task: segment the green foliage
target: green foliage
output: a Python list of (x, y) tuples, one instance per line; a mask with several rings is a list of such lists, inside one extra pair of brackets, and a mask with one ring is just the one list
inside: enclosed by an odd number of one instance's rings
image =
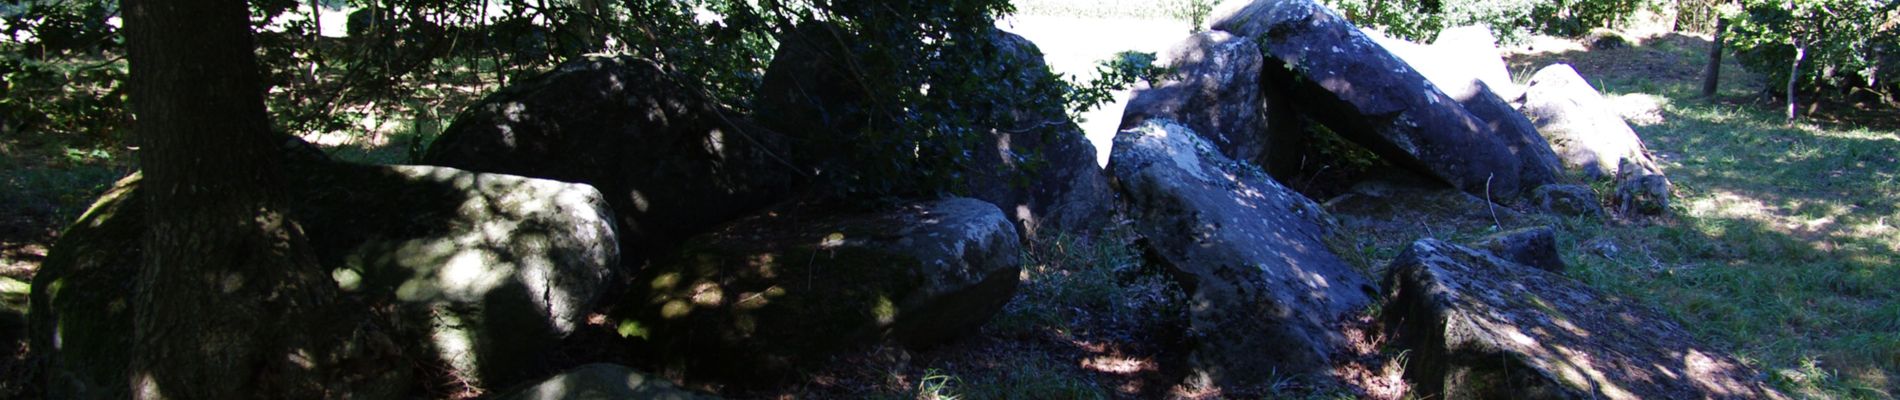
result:
[(0, 132), (40, 131), (89, 136), (96, 139), (116, 137), (117, 130), (130, 120), (124, 110), (123, 79), (127, 73), (117, 29), (110, 21), (118, 12), (116, 2), (92, 1), (57, 2), (10, 0), (0, 4), (0, 79)]
[(1726, 16), (1731, 22), (1729, 37), (1741, 62), (1752, 71), (1766, 75), (1771, 91), (1785, 90), (1798, 45), (1805, 50), (1801, 76), (1797, 80), (1802, 87), (1869, 88), (1884, 92), (1900, 89), (1896, 82), (1900, 77), (1900, 9), (1900, 2), (1889, 0), (1804, 0), (1790, 1), (1746, 0), (1740, 10)]
[(1525, 39), (1529, 33), (1544, 33), (1570, 36), (1581, 35), (1594, 28), (1606, 27), (1625, 21), (1641, 8), (1657, 6), (1656, 0), (1321, 0), (1358, 25), (1380, 29), (1393, 36), (1416, 41), (1428, 41), (1444, 28), (1471, 25), (1486, 25), (1504, 42), (1516, 42)]
[(1096, 78), (1083, 82), (1070, 82), (1068, 91), (1063, 95), (1072, 119), (1079, 119), (1081, 114), (1114, 101), (1114, 92), (1128, 89), (1133, 84), (1140, 81), (1154, 81), (1173, 73), (1172, 69), (1155, 66), (1156, 57), (1154, 53), (1127, 51), (1118, 54), (1113, 58), (1098, 62)]
[(1176, 19), (1188, 22), (1193, 32), (1199, 32), (1208, 28), (1206, 19), (1216, 4), (1214, 0), (1171, 0), (1168, 5), (1170, 16)]

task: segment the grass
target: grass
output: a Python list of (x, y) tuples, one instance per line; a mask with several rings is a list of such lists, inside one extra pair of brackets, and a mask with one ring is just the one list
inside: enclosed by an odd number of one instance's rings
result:
[(1895, 264), (1900, 248), (1900, 231), (1892, 227), (1900, 190), (1894, 183), (1900, 139), (1894, 131), (1782, 123), (1779, 117), (1756, 107), (1679, 101), (1665, 110), (1666, 122), (1643, 130), (1654, 151), (1678, 154), (1668, 166), (1679, 190), (1672, 221), (1620, 230), (1579, 225), (1568, 229), (1575, 236), (1606, 236), (1627, 250), (1614, 257), (1572, 257), (1576, 276), (1595, 287), (1639, 299), (1670, 312), (1701, 338), (1728, 345), (1738, 354), (1774, 371), (1821, 370), (1827, 374), (1801, 373), (1805, 378), (1785, 382), (1789, 389), (1821, 397), (1892, 397), (1900, 369), (1900, 270)]
[[(1772, 373), (1783, 389), (1811, 398), (1893, 398), (1900, 381), (1900, 278), (1900, 230), (1896, 204), (1900, 204), (1900, 134), (1891, 127), (1871, 127), (1826, 123), (1786, 123), (1772, 105), (1751, 102), (1760, 83), (1732, 64), (1725, 67), (1725, 86), (1715, 100), (1697, 98), (1695, 74), (1683, 74), (1684, 66), (1702, 65), (1704, 48), (1678, 35), (1654, 40), (1622, 52), (1571, 53), (1515, 60), (1526, 70), (1542, 62), (1572, 61), (1613, 99), (1641, 95), (1663, 98), (1655, 121), (1633, 124), (1653, 153), (1659, 155), (1678, 191), (1668, 219), (1630, 224), (1604, 224), (1593, 221), (1556, 220), (1561, 248), (1574, 276), (1596, 288), (1653, 305), (1682, 321), (1698, 337), (1734, 351), (1736, 355)], [(1604, 256), (1582, 251), (1583, 241), (1606, 241), (1621, 250)], [(1624, 62), (1646, 59), (1675, 60), (1668, 65), (1648, 68)], [(1855, 114), (1860, 110), (1837, 110), (1838, 114)]]

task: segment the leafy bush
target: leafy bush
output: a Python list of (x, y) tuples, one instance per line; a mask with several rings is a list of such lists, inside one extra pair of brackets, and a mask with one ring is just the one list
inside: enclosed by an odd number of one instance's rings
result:
[(1895, 83), (1900, 77), (1900, 10), (1900, 2), (1889, 1), (1884, 4), (1866, 0), (1805, 0), (1787, 1), (1747, 0), (1739, 12), (1725, 17), (1731, 20), (1730, 38), (1739, 59), (1748, 69), (1767, 75), (1771, 91), (1784, 90), (1796, 54), (1797, 42), (1805, 54), (1798, 84), (1804, 87), (1869, 88), (1889, 93), (1899, 87)]
[(1522, 41), (1532, 32), (1572, 36), (1581, 35), (1594, 28), (1605, 27), (1622, 22), (1644, 7), (1656, 7), (1655, 0), (1322, 0), (1356, 24), (1379, 29), (1393, 36), (1416, 41), (1429, 41), (1443, 28), (1470, 25), (1486, 25), (1501, 40), (1508, 42)]

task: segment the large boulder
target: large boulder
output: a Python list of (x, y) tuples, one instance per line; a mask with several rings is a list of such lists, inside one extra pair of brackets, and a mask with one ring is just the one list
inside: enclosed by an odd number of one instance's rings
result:
[(1332, 10), (1311, 0), (1261, 0), (1224, 3), (1215, 13), (1213, 28), (1259, 41), (1269, 64), (1289, 64), (1299, 76), (1292, 88), (1296, 97), (1308, 100), (1306, 113), (1341, 135), (1369, 149), (1386, 160), (1424, 173), (1469, 193), (1514, 199), (1520, 190), (1519, 161), (1506, 142), (1479, 119), (1405, 63), (1392, 55)]
[(635, 289), (616, 311), (622, 335), (632, 336), (655, 361), (690, 380), (714, 380), (739, 385), (768, 384), (837, 353), (889, 340), (913, 348), (928, 347), (972, 332), (1012, 298), (1020, 277), (1020, 238), (997, 207), (979, 200), (959, 198), (867, 211), (854, 211), (802, 203), (743, 219), (688, 242), (678, 257), (655, 265), (637, 276)]
[(550, 72), (514, 83), (464, 110), (427, 151), (423, 162), (475, 171), (501, 173), (589, 184), (599, 189), (616, 211), (622, 247), (631, 266), (667, 251), (685, 238), (786, 198), (797, 172), (787, 162), (782, 136), (751, 123), (723, 109), (705, 95), (704, 88), (678, 81), (651, 61), (627, 57), (588, 56), (563, 63)]
[[(618, 258), (611, 213), (598, 191), (585, 185), (434, 167), (406, 166), (393, 167), (319, 163), (293, 168), (289, 185), (292, 217), (299, 222), (320, 263), (350, 300), (381, 309), (374, 330), (391, 334), (405, 359), (442, 362), (455, 377), (486, 385), (503, 386), (562, 366), (561, 341), (586, 323), (586, 315), (606, 285)], [(65, 232), (32, 282), (31, 347), (47, 361), (45, 388), (51, 398), (126, 398), (136, 277), (140, 266), (140, 239), (146, 228), (138, 174), (119, 183)]]
[(1297, 162), (1298, 144), (1306, 133), (1302, 120), (1294, 109), (1286, 92), (1264, 84), (1262, 75), (1267, 72), (1258, 46), (1251, 39), (1219, 31), (1205, 31), (1192, 35), (1166, 52), (1160, 65), (1175, 69), (1173, 74), (1157, 82), (1144, 81), (1136, 84), (1121, 121), (1121, 129), (1134, 128), (1150, 118), (1164, 118), (1177, 121), (1205, 135), (1227, 157), (1270, 167), (1290, 160)]
[[(939, 79), (975, 79), (996, 90), (995, 97), (958, 105), (978, 116), (962, 127), (978, 132), (966, 163), (954, 171), (935, 171), (957, 174), (968, 195), (997, 205), (1030, 239), (1058, 229), (1086, 235), (1099, 226), (1112, 211), (1112, 194), (1103, 171), (1095, 162), (1095, 150), (1059, 102), (1049, 100), (1061, 87), (1034, 44), (1018, 35), (997, 29), (987, 32), (980, 42), (963, 43), (945, 50), (956, 57), (991, 58), (997, 65)], [(797, 150), (800, 165), (822, 169), (835, 180), (846, 180), (877, 154), (853, 154), (857, 149), (838, 141), (894, 140), (890, 131), (907, 129), (892, 113), (876, 114), (871, 86), (857, 77), (881, 72), (852, 69), (873, 64), (852, 51), (858, 39), (828, 22), (805, 23), (780, 38), (781, 44), (765, 74), (755, 105), (761, 122), (793, 135), (803, 146)], [(911, 182), (888, 182), (900, 196), (931, 190), (902, 187)], [(967, 85), (967, 81), (939, 82), (944, 87)], [(937, 143), (953, 143), (950, 139), (936, 138)], [(864, 136), (874, 130), (882, 137)]]
[(1009, 117), (984, 128), (987, 132), (970, 175), (970, 196), (996, 205), (1021, 228), (1025, 239), (1033, 239), (1058, 231), (1087, 235), (1104, 224), (1113, 212), (1114, 200), (1105, 172), (1097, 163), (1095, 149), (1079, 126), (1069, 119), (1066, 109), (1056, 101), (1025, 101), (1040, 98), (1035, 88), (1052, 88), (1057, 84), (1039, 48), (1024, 37), (998, 29), (990, 32), (989, 40), (995, 43), (1008, 69), (1001, 77), (1003, 87), (1015, 88), (1013, 103), (1002, 113)]
[(1325, 241), (1330, 220), (1317, 205), (1250, 166), (1229, 160), (1189, 128), (1159, 117), (1117, 134), (1109, 166), (1126, 202), (1137, 231), (1147, 238), (1190, 297), (1190, 328), (1197, 335), (1189, 356), (1196, 379), (1231, 388), (1255, 385), (1280, 376), (1319, 373), (1331, 370), (1331, 355), (1343, 342), (1336, 325), (1365, 308), (1375, 290), (1369, 280), (1330, 250)]
[(1386, 328), (1400, 346), (1411, 352), (1404, 372), (1420, 397), (1563, 399), (1676, 399), (1695, 398), (1752, 399), (1784, 397), (1760, 380), (1759, 374), (1720, 350), (1702, 344), (1665, 314), (1600, 293), (1557, 274), (1508, 262), (1479, 251), (1428, 238), (1411, 244), (1390, 266), (1385, 284), (1389, 292), (1384, 310)]
[(497, 400), (619, 400), (628, 399), (651, 400), (715, 400), (719, 397), (683, 389), (663, 378), (633, 370), (620, 365), (597, 363), (577, 367), (541, 381), (526, 385), (492, 397)]
[(1598, 92), (1571, 67), (1565, 64), (1554, 64), (1537, 71), (1529, 81), (1520, 110), (1534, 122), (1542, 135), (1547, 138), (1567, 167), (1581, 171), (1588, 178), (1600, 180), (1615, 179), (1618, 187), (1618, 208), (1626, 213), (1658, 214), (1666, 210), (1673, 189), (1661, 167), (1650, 155), (1643, 142), (1603, 96)]
[(1606, 179), (1616, 176), (1626, 161), (1643, 167), (1655, 165), (1642, 141), (1604, 97), (1568, 64), (1553, 64), (1537, 71), (1529, 82), (1520, 108), (1549, 140), (1567, 167), (1577, 169), (1591, 179)]
[[(1388, 37), (1373, 31), (1367, 31), (1367, 36), (1412, 67), (1479, 120), (1505, 144), (1518, 161), (1519, 187), (1526, 191), (1541, 186), (1558, 182), (1562, 176), (1562, 168), (1559, 160), (1549, 143), (1539, 133), (1534, 124), (1501, 95), (1493, 91), (1492, 84), (1485, 80), (1486, 65), (1473, 65), (1472, 59), (1477, 59), (1479, 64), (1486, 64), (1487, 59), (1501, 64), (1494, 48), (1488, 56), (1481, 51), (1447, 50), (1438, 45), (1428, 46)], [(1503, 84), (1511, 85), (1507, 77)]]

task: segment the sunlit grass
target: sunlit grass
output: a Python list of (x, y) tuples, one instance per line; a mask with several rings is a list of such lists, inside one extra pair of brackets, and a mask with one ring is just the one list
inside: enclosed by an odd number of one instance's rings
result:
[(1776, 382), (1796, 392), (1816, 397), (1879, 398), (1892, 396), (1894, 373), (1900, 370), (1900, 271), (1895, 264), (1900, 232), (1892, 227), (1900, 192), (1892, 184), (1900, 156), (1900, 142), (1891, 131), (1785, 123), (1775, 114), (1752, 107), (1679, 100), (1666, 108), (1667, 123), (1640, 129), (1654, 151), (1676, 155), (1667, 166), (1679, 189), (1673, 220), (1635, 228), (1570, 227), (1573, 237), (1608, 237), (1626, 250), (1612, 258), (1571, 253), (1576, 276), (1596, 287), (1643, 300), (1679, 318), (1697, 335), (1724, 345), (1779, 377)]

